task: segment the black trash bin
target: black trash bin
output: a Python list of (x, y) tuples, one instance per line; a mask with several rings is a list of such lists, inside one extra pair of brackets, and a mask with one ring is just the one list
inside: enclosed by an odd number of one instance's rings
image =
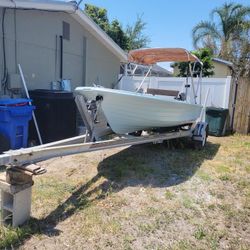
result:
[(206, 122), (207, 122), (209, 126), (209, 130), (208, 133), (209, 135), (218, 136), (222, 136), (229, 111), (228, 109), (218, 108), (212, 107), (208, 107), (206, 110)]
[[(64, 139), (76, 136), (76, 106), (72, 92), (53, 90), (38, 89), (36, 90), (29, 91), (30, 97), (33, 100), (33, 104), (37, 107), (35, 112), (37, 120), (43, 143), (46, 143)], [(39, 143), (37, 135), (33, 121), (30, 125), (29, 136), (29, 142), (34, 142), (37, 144)]]

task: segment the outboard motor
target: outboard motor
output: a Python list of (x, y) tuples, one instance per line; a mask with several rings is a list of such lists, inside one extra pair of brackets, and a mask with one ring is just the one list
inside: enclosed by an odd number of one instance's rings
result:
[(182, 92), (180, 93), (179, 93), (177, 98), (176, 99), (181, 101), (185, 101), (186, 99), (186, 94)]

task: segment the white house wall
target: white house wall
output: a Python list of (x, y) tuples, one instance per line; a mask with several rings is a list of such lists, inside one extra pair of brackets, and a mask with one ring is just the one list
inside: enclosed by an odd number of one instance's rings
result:
[(120, 64), (119, 59), (118, 59), (114, 56), (101, 44), (94, 37), (90, 35), (88, 38), (87, 43), (87, 52), (86, 75), (86, 85), (92, 85), (93, 83), (98, 84), (104, 86), (110, 87), (117, 81), (120, 68)]
[[(110, 51), (87, 31), (74, 19), (69, 14), (60, 12), (52, 12), (32, 10), (16, 10), (16, 48), (17, 54), (15, 58), (15, 40), (14, 9), (8, 9), (6, 13), (5, 21), (6, 53), (7, 65), (9, 74), (13, 74), (17, 73), (16, 62), (21, 64), (26, 77), (29, 89), (44, 88), (49, 88), (51, 81), (59, 80), (60, 60), (60, 49), (59, 36), (62, 35), (62, 22), (64, 21), (70, 24), (70, 41), (64, 39), (64, 51), (63, 58), (64, 62), (63, 69), (64, 69), (63, 78), (71, 80), (73, 87), (95, 83), (105, 86), (109, 86), (116, 81), (119, 71), (119, 59)], [(0, 26), (0, 75), (2, 76), (3, 61), (2, 42), (2, 31)], [(0, 8), (0, 22), (2, 19), (3, 9)]]

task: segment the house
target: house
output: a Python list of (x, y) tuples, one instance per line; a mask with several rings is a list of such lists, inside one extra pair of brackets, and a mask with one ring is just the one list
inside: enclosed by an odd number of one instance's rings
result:
[[(213, 69), (214, 73), (213, 78), (224, 78), (228, 76), (232, 76), (232, 71), (233, 63), (219, 58), (212, 58), (212, 63), (214, 67)], [(174, 71), (174, 75), (178, 75), (179, 74), (179, 70), (177, 66), (176, 67), (174, 63), (170, 65), (173, 67)]]
[[(148, 72), (150, 67), (145, 65), (139, 65), (131, 63), (130, 62), (128, 69), (128, 74), (132, 74), (138, 76), (145, 76)], [(173, 73), (166, 69), (156, 64), (153, 64), (150, 71), (150, 76), (163, 77), (169, 77), (173, 76)], [(124, 73), (124, 69), (122, 66), (121, 69), (120, 73), (122, 74)]]
[(159, 77), (172, 77), (173, 75), (174, 74), (170, 71), (156, 64), (154, 66), (153, 64), (152, 71), (151, 75)]
[(76, 2), (69, 2), (38, 0), (34, 1), (22, 0), (0, 0), (0, 75), (1, 79), (0, 94), (20, 93), (21, 83), (17, 65), (20, 64), (23, 70), (29, 89), (49, 89), (52, 82), (62, 79), (70, 79), (73, 90), (76, 86), (91, 85), (94, 83), (109, 87), (116, 81), (119, 74), (120, 63), (126, 61), (127, 57), (124, 51), (103, 31), (81, 10), (77, 6)]
[(214, 67), (213, 72), (214, 70), (214, 74), (213, 77), (217, 78), (231, 76), (232, 74), (232, 69), (233, 63), (230, 62), (219, 58), (212, 58), (212, 62)]

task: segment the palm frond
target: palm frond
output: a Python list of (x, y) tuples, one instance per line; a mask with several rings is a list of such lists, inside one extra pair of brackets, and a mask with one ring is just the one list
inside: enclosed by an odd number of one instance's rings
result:
[(240, 4), (235, 4), (231, 7), (230, 12), (230, 16), (232, 16), (237, 10), (242, 8), (244, 6)]
[(249, 32), (250, 26), (250, 20), (247, 18), (250, 18), (250, 7), (246, 7), (242, 6), (239, 8), (235, 9), (235, 10), (232, 14), (229, 20), (228, 19), (228, 24), (229, 28), (228, 29), (228, 33), (231, 34), (232, 39), (237, 39), (237, 36), (244, 36)]
[(245, 26), (243, 25), (246, 20), (246, 18), (250, 13), (250, 7), (244, 6), (240, 4), (229, 3), (225, 3), (222, 7), (216, 8), (211, 12), (211, 16), (212, 20), (217, 14), (220, 19), (219, 25), (220, 23), (220, 25), (226, 41), (230, 39), (230, 36), (233, 31), (237, 29), (240, 29)]
[(216, 26), (215, 23), (210, 22), (206, 21), (202, 21), (196, 25), (193, 29), (192, 32), (193, 44), (196, 49), (198, 47), (198, 43), (204, 41), (208, 37), (209, 37), (213, 40), (216, 40), (221, 39), (221, 35)]
[[(225, 3), (220, 7), (213, 9), (210, 15), (211, 21), (209, 22), (201, 22), (193, 28), (192, 32), (193, 40), (193, 44), (196, 49), (199, 43), (204, 46), (209, 45), (219, 48), (219, 53), (220, 57), (231, 61), (243, 72), (240, 68), (245, 70), (250, 76), (250, 10), (250, 6), (245, 6), (240, 4), (232, 3)], [(239, 67), (236, 65), (242, 65)]]

